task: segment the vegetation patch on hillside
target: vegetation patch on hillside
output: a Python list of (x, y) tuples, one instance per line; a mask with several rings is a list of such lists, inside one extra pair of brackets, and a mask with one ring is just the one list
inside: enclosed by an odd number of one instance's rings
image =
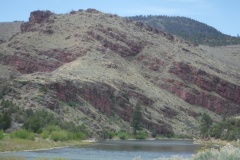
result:
[(222, 33), (216, 29), (206, 24), (197, 21), (190, 18), (175, 16), (167, 16), (161, 15), (157, 16), (149, 15), (148, 16), (138, 15), (140, 16), (126, 17), (133, 20), (140, 21), (146, 24), (156, 28), (162, 31), (164, 31), (174, 35), (176, 35), (184, 39), (193, 43), (212, 46), (216, 46), (235, 45), (240, 44), (240, 37), (236, 37), (228, 35)]

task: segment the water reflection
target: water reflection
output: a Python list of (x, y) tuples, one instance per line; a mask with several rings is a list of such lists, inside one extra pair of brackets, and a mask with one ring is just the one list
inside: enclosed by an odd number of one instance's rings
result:
[(153, 140), (155, 141), (149, 140), (136, 140), (124, 141), (118, 140), (120, 141), (106, 141), (98, 143), (97, 143), (94, 145), (92, 147), (99, 150), (114, 151), (130, 151), (128, 152), (135, 151), (133, 152), (138, 151), (157, 152), (177, 152), (177, 153), (181, 152), (185, 152), (194, 153), (195, 151), (200, 149), (202, 147), (199, 145), (193, 144), (193, 142), (189, 140), (190, 141), (179, 141), (173, 140), (175, 141), (163, 140)]

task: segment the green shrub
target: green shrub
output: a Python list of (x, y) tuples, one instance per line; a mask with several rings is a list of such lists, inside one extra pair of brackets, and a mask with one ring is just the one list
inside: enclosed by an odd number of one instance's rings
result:
[(68, 132), (68, 136), (69, 140), (83, 140), (87, 138), (87, 135), (85, 133), (81, 132)]
[(19, 123), (23, 123), (23, 117), (20, 113), (16, 113), (15, 116), (15, 121)]
[(63, 130), (59, 131), (53, 131), (51, 134), (51, 139), (55, 141), (65, 141), (69, 140), (69, 133), (67, 131)]
[(0, 130), (0, 140), (3, 139), (4, 135), (3, 130)]
[(113, 139), (116, 134), (115, 132), (111, 131), (105, 131), (104, 135), (104, 139)]
[(157, 136), (157, 134), (156, 130), (154, 130), (151, 132), (151, 136), (154, 138), (158, 137)]
[(41, 136), (43, 139), (47, 139), (49, 137), (50, 133), (48, 130), (43, 130), (41, 134)]
[(12, 101), (3, 99), (1, 102), (1, 104), (3, 107), (4, 108), (8, 109), (8, 112), (11, 113), (16, 113), (18, 110), (19, 109)]
[[(36, 133), (41, 133), (44, 127), (48, 125), (49, 124), (53, 124), (57, 122), (53, 120), (56, 120), (56, 118), (54, 118), (53, 114), (51, 114), (46, 111), (37, 111), (33, 114), (30, 114), (29, 116), (28, 113), (25, 117), (24, 124), (24, 128), (28, 130), (30, 130)], [(31, 112), (30, 110), (29, 112)]]
[(45, 94), (46, 92), (47, 94), (48, 88), (45, 86), (43, 86), (39, 88), (39, 91)]
[(147, 133), (144, 131), (136, 131), (135, 138), (138, 139), (146, 139), (147, 137)]
[(49, 125), (45, 127), (44, 130), (46, 130), (50, 132), (50, 133), (54, 131), (58, 131), (62, 130), (61, 127), (60, 127), (56, 125)]
[(68, 104), (69, 106), (75, 108), (77, 106), (77, 102), (71, 101), (69, 101)]
[(36, 135), (32, 132), (28, 131), (24, 129), (19, 129), (21, 130), (18, 130), (14, 132), (13, 131), (10, 135), (11, 138), (16, 138), (25, 139), (34, 140), (35, 136)]
[(1, 99), (7, 94), (11, 91), (11, 88), (7, 86), (5, 86), (0, 92), (0, 99)]
[(209, 133), (211, 137), (214, 137), (218, 139), (226, 140), (230, 141), (240, 139), (240, 120), (232, 118), (233, 119), (225, 119), (222, 121), (218, 123), (213, 124), (209, 129)]
[(44, 139), (48, 138), (51, 134), (53, 131), (58, 131), (62, 130), (59, 126), (55, 125), (48, 125), (48, 126), (44, 128), (41, 134), (41, 137)]
[(122, 140), (128, 139), (128, 134), (126, 132), (122, 131), (118, 133), (118, 137)]

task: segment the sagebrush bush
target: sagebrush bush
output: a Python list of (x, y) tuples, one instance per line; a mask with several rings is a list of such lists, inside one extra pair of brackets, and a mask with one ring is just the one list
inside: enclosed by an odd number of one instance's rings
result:
[[(184, 158), (181, 156), (173, 156), (169, 158), (164, 158), (164, 157), (156, 159), (153, 160), (191, 160), (188, 158)], [(134, 160), (144, 160), (140, 157), (136, 157), (134, 158), (132, 159)]]
[[(219, 149), (215, 149), (213, 148), (204, 150), (204, 151), (199, 152), (191, 157), (192, 158), (186, 158), (179, 156), (173, 156), (169, 158), (159, 158), (154, 160), (240, 160), (240, 142), (238, 139), (237, 144), (238, 144), (237, 147), (234, 146), (229, 143)], [(142, 160), (141, 157), (136, 157), (132, 160)]]
[(23, 139), (34, 140), (35, 138), (35, 134), (34, 133), (24, 129), (20, 129), (20, 130), (15, 131), (10, 134), (10, 137), (13, 138), (18, 138)]
[(229, 143), (226, 145), (220, 148), (219, 150), (217, 149), (211, 148), (213, 149), (208, 149), (204, 151), (200, 152), (195, 155), (192, 156), (193, 160), (240, 160), (240, 147), (239, 142), (238, 140), (238, 145), (239, 146), (235, 147)]

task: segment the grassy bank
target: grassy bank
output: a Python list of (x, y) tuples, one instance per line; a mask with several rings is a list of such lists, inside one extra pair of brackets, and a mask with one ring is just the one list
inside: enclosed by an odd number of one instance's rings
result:
[(89, 145), (90, 143), (90, 142), (74, 140), (68, 141), (55, 141), (48, 139), (42, 139), (41, 137), (37, 138), (35, 138), (35, 140), (22, 139), (14, 138), (10, 138), (10, 136), (8, 135), (1, 140), (0, 141), (0, 152), (11, 151), (18, 151), (29, 150), (48, 149), (57, 147), (72, 146)]

